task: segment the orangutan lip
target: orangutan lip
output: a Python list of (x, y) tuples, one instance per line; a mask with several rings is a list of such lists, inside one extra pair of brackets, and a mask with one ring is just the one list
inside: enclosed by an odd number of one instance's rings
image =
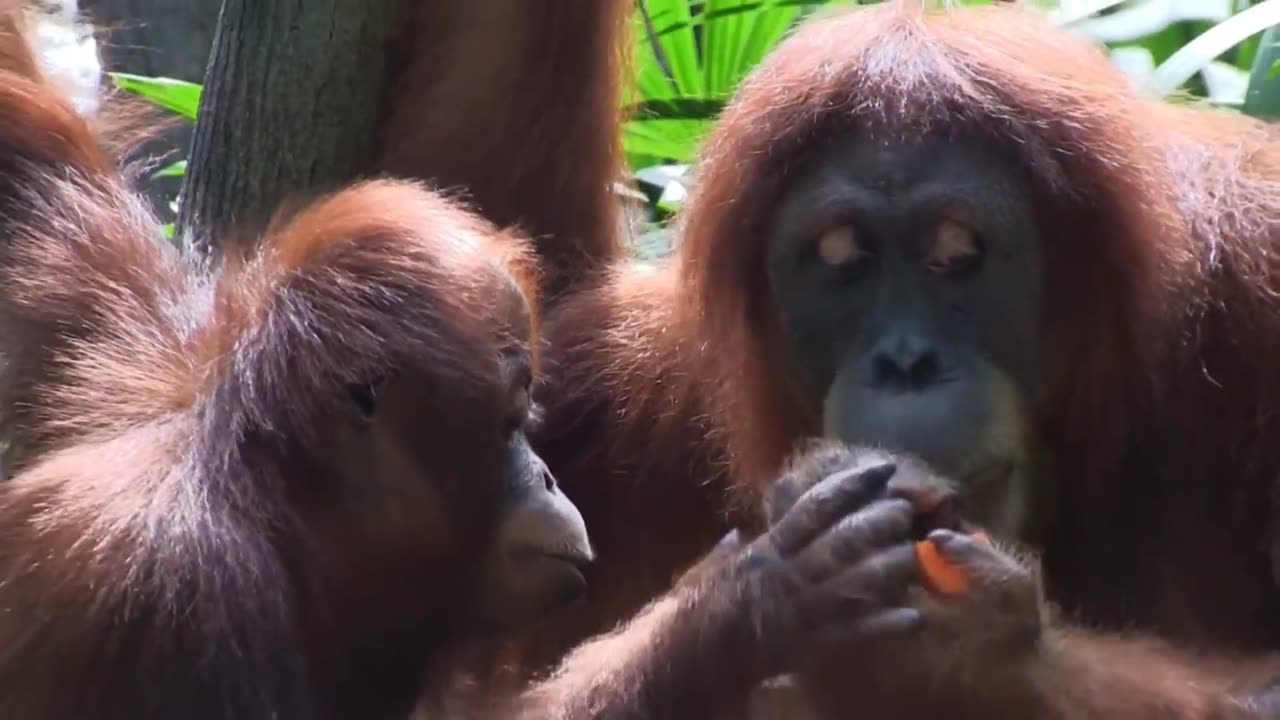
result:
[(999, 460), (982, 465), (977, 469), (959, 476), (952, 492), (928, 500), (913, 524), (913, 535), (917, 540), (924, 539), (931, 530), (946, 529), (959, 532), (969, 532), (975, 530), (981, 517), (980, 509), (986, 506), (986, 497), (1001, 493), (1016, 464), (1007, 460)]
[(512, 549), (509, 554), (512, 560), (520, 562), (544, 562), (549, 561), (564, 564), (575, 570), (582, 571), (593, 562), (594, 557), (569, 550), (549, 549), (529, 546)]
[(567, 564), (581, 571), (588, 567), (592, 562), (592, 558), (581, 555), (575, 554), (545, 553), (544, 557)]

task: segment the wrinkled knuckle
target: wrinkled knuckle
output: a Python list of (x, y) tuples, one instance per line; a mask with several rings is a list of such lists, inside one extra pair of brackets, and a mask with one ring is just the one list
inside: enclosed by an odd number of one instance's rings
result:
[(812, 557), (810, 567), (811, 573), (807, 576), (814, 582), (820, 581), (841, 574), (849, 565), (847, 558), (851, 552), (850, 546), (842, 544), (830, 544), (820, 549), (816, 549)]
[(864, 462), (858, 462), (840, 469), (833, 477), (839, 477), (842, 484), (850, 488), (861, 488), (884, 471), (877, 465), (869, 465)]
[(740, 554), (735, 565), (735, 573), (742, 577), (758, 576), (779, 572), (783, 564), (771, 538), (767, 538), (761, 543), (754, 543)]
[(801, 498), (801, 502), (807, 506), (806, 510), (818, 513), (825, 512), (839, 501), (841, 496), (839, 487), (824, 483), (813, 487)]
[(762, 549), (751, 549), (744, 553), (737, 563), (735, 577), (740, 598), (760, 608), (767, 608), (780, 603), (785, 603), (786, 598), (795, 592), (800, 583), (784, 562), (779, 559), (776, 554)]
[(869, 464), (864, 462), (847, 469), (842, 472), (843, 483), (849, 492), (866, 492), (869, 488), (886, 482), (897, 470), (896, 464), (889, 462), (881, 462)]
[(831, 536), (838, 542), (845, 542), (851, 538), (861, 536), (868, 522), (868, 517), (865, 511), (848, 515), (835, 522), (830, 531)]
[(911, 527), (911, 515), (902, 513), (891, 507), (873, 507), (850, 517), (843, 523), (847, 539), (860, 547), (883, 541), (896, 535), (905, 535)]
[(958, 551), (967, 547), (965, 544), (968, 538), (961, 534), (948, 529), (942, 528), (931, 532), (930, 536), (936, 543), (940, 551), (944, 553)]
[(864, 475), (889, 475), (896, 474), (898, 470), (898, 465), (894, 460), (887, 458), (876, 458), (871, 462), (863, 465), (861, 472)]
[(864, 575), (871, 585), (880, 586), (889, 583), (895, 567), (898, 563), (892, 556), (886, 554), (871, 557), (864, 563), (865, 569)]
[(864, 484), (862, 476), (855, 468), (845, 468), (828, 476), (824, 483), (824, 487), (830, 488), (833, 494), (839, 497), (858, 492)]
[(914, 543), (904, 543), (893, 546), (882, 555), (895, 565), (913, 567), (916, 565), (916, 556)]
[(884, 501), (888, 507), (892, 509), (894, 512), (908, 516), (913, 516), (915, 513), (915, 505), (910, 499), (905, 497), (896, 496), (888, 498)]
[(915, 516), (914, 507), (910, 501), (905, 499), (893, 499), (886, 501), (887, 505), (883, 511), (886, 516), (886, 521), (892, 523), (892, 527), (897, 528), (909, 528), (913, 523)]

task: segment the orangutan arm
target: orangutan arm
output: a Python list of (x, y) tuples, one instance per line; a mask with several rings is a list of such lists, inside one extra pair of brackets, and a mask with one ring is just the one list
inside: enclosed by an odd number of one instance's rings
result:
[(1280, 653), (1273, 657), (1231, 657), (1190, 653), (1148, 635), (1096, 632), (1052, 619), (1033, 565), (997, 547), (946, 531), (932, 536), (941, 539), (940, 551), (974, 578), (974, 585), (966, 596), (942, 598), (918, 591), (917, 601), (925, 616), (925, 631), (908, 641), (919, 672), (915, 675), (908, 660), (897, 662), (899, 677), (886, 682), (901, 682), (899, 696), (916, 696), (952, 717), (1002, 717), (1209, 720), (1280, 717)]
[(1028, 669), (1027, 678), (1031, 704), (1024, 706), (1036, 717), (1215, 720), (1280, 717), (1280, 696), (1275, 683), (1280, 680), (1280, 660), (1273, 658), (1240, 659), (1232, 661), (1192, 656), (1153, 638), (1093, 633), (1081, 629), (1061, 627), (1049, 630), (1039, 657)]
[(914, 550), (909, 538), (913, 509), (908, 501), (884, 497), (882, 491), (893, 472), (893, 466), (874, 462), (828, 477), (807, 491), (775, 526), (739, 551), (731, 551), (653, 603), (628, 624), (571, 652), (554, 675), (500, 710), (496, 717), (584, 719), (589, 718), (686, 718), (743, 717), (751, 690), (765, 679), (790, 668), (812, 648), (837, 638), (841, 641), (903, 636), (919, 625), (920, 614), (893, 601), (887, 596), (915, 576)]

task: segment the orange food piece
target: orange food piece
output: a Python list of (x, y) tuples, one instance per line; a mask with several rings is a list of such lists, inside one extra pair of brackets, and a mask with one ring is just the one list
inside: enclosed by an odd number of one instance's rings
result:
[[(943, 595), (956, 596), (965, 594), (969, 590), (970, 577), (959, 567), (946, 560), (932, 541), (926, 540), (915, 543), (915, 551), (926, 583), (933, 591)], [(989, 536), (982, 532), (972, 534), (975, 540), (985, 544), (990, 544)]]

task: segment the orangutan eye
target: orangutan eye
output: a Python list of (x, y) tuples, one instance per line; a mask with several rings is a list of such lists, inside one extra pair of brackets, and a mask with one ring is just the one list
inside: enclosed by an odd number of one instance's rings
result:
[(937, 226), (933, 242), (926, 257), (926, 265), (933, 272), (946, 275), (961, 275), (975, 271), (981, 266), (984, 250), (980, 237), (970, 227), (952, 219), (945, 219)]
[(816, 246), (816, 253), (819, 259), (826, 265), (833, 268), (844, 268), (855, 264), (867, 256), (866, 250), (863, 246), (854, 227), (850, 225), (838, 225), (823, 232), (818, 239)]
[(525, 428), (530, 416), (532, 406), (528, 387), (517, 390), (510, 409), (504, 422), (503, 432), (505, 436), (511, 436)]
[(370, 420), (376, 411), (379, 391), (385, 383), (385, 379), (380, 378), (372, 381), (350, 384), (348, 388), (348, 394), (350, 399), (363, 419)]
[(508, 397), (505, 414), (502, 425), (502, 432), (504, 437), (510, 438), (520, 431), (527, 429), (533, 408), (532, 396), (533, 378), (532, 368), (526, 359), (522, 358), (507, 365), (505, 371), (507, 379)]

